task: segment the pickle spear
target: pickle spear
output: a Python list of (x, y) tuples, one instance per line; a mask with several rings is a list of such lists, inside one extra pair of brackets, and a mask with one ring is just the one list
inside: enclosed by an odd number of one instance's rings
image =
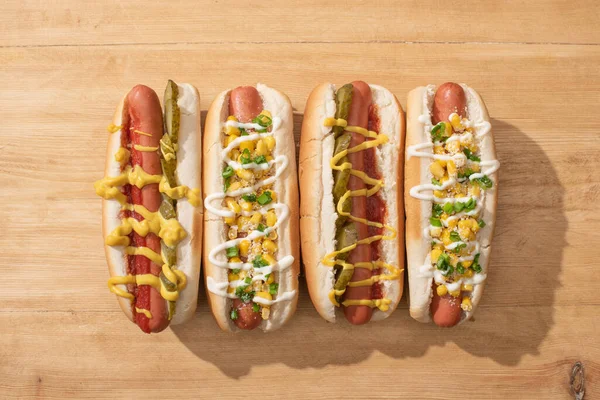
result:
[[(335, 117), (337, 119), (341, 118), (347, 121), (349, 113), (350, 106), (352, 101), (353, 93), (353, 84), (346, 84), (338, 89), (335, 95), (336, 110)], [(335, 138), (344, 132), (344, 128), (337, 126), (333, 128)]]
[[(336, 250), (338, 251), (354, 244), (358, 241), (358, 234), (354, 222), (349, 222), (337, 230), (336, 235)], [(335, 290), (344, 290), (352, 277), (353, 273), (353, 269), (341, 269), (334, 286)], [(337, 255), (336, 259), (346, 260), (350, 252), (345, 252)]]
[(168, 134), (171, 138), (171, 140), (175, 145), (178, 141), (178, 137), (180, 122), (180, 111), (177, 103), (178, 97), (178, 87), (176, 83), (169, 79), (164, 94), (165, 116), (165, 127)]
[[(176, 175), (177, 157), (176, 153), (178, 140), (180, 121), (180, 110), (177, 103), (178, 97), (178, 87), (176, 83), (169, 79), (164, 94), (165, 113), (164, 111), (165, 132), (160, 142), (161, 158), (160, 160), (164, 176), (171, 187), (177, 186)], [(163, 194), (159, 211), (164, 219), (177, 218), (176, 209), (176, 201)], [(164, 260), (171, 269), (177, 264), (176, 247), (169, 247), (161, 240), (161, 252)], [(176, 291), (177, 287), (176, 283), (169, 281), (161, 271), (159, 277), (165, 288), (169, 291)], [(168, 319), (171, 320), (176, 311), (176, 302), (168, 301)]]

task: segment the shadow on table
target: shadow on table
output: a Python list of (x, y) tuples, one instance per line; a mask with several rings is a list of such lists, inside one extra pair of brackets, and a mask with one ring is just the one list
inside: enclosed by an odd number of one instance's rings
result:
[[(200, 295), (199, 310), (195, 319), (184, 325), (172, 327), (173, 332), (196, 356), (215, 365), (226, 375), (237, 378), (247, 375), (252, 367), (282, 363), (293, 368), (320, 368), (330, 365), (346, 365), (359, 363), (377, 351), (393, 358), (415, 358), (423, 356), (431, 346), (457, 346), (475, 356), (489, 358), (502, 365), (516, 365), (526, 354), (535, 355), (553, 324), (553, 307), (555, 292), (559, 285), (559, 277), (567, 223), (563, 208), (563, 189), (548, 158), (539, 146), (525, 134), (509, 124), (499, 120), (492, 120), (499, 159), (501, 163), (496, 231), (486, 292), (473, 321), (452, 329), (438, 328), (431, 324), (421, 324), (409, 318), (405, 295), (396, 312), (384, 321), (354, 328), (346, 323), (330, 324), (320, 318), (310, 303), (304, 278), (300, 277), (300, 299), (297, 312), (288, 325), (271, 335), (259, 331), (243, 332), (236, 335), (223, 333), (218, 329), (209, 312), (204, 291)], [(443, 353), (441, 362), (451, 362), (460, 356), (460, 351)], [(295, 115), (296, 135), (300, 130), (302, 115)]]

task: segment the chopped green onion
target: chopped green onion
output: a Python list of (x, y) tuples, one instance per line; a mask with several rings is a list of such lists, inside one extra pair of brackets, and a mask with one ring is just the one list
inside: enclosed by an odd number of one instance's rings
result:
[(450, 239), (452, 242), (456, 242), (461, 241), (461, 239), (459, 233), (455, 231), (451, 231), (453, 232), (450, 232)]
[(263, 163), (267, 163), (266, 157), (264, 155), (260, 155), (262, 156), (259, 156), (254, 159), (254, 163), (259, 164)]
[(472, 266), (471, 267), (476, 273), (480, 273), (482, 270), (482, 269), (479, 263), (480, 253), (479, 253), (475, 255)]
[(243, 151), (241, 156), (240, 159), (241, 164), (248, 164), (252, 162), (251, 155), (249, 149), (245, 148)]
[(230, 318), (235, 321), (236, 320), (238, 319), (238, 311), (236, 309), (232, 309), (230, 314)]
[(246, 277), (244, 280), (244, 282), (248, 285), (252, 283), (252, 278), (250, 277)]
[(242, 199), (248, 202), (255, 202), (256, 200), (256, 194), (252, 193), (250, 194), (242, 195)]
[(254, 258), (253, 263), (254, 268), (261, 268), (269, 265), (267, 261), (263, 259), (261, 255), (259, 255)]
[(261, 126), (266, 128), (272, 124), (272, 122), (271, 118), (266, 115), (262, 114), (260, 114), (252, 120), (252, 122), (260, 125)]
[(270, 191), (266, 191), (261, 194), (261, 195), (257, 197), (257, 201), (260, 205), (264, 205), (269, 204), (272, 200), (271, 193)]
[(223, 169), (222, 176), (225, 178), (229, 178), (234, 175), (234, 171), (232, 167), (228, 165)]
[(432, 215), (437, 218), (440, 217), (443, 212), (443, 208), (437, 203), (435, 203), (434, 202), (433, 207)]
[(462, 243), (458, 245), (453, 249), (453, 251), (455, 254), (459, 254), (462, 249), (466, 247), (466, 244), (464, 243)]
[(244, 128), (239, 128), (240, 132), (240, 136), (247, 136), (249, 135)]
[(255, 312), (259, 312), (260, 308), (259, 304), (255, 303), (253, 303), (253, 311)]
[(455, 212), (460, 212), (464, 209), (465, 205), (464, 203), (460, 202), (455, 202), (453, 207)]
[(242, 269), (234, 268), (236, 269), (232, 269), (231, 272), (234, 274), (239, 274), (241, 270)]
[(487, 189), (491, 188), (493, 185), (493, 181), (486, 175), (484, 175), (484, 176), (480, 178), (474, 179), (474, 181), (478, 183), (482, 188)]
[(230, 179), (229, 177), (224, 179), (224, 192), (228, 192), (226, 191), (229, 189), (230, 185)]
[(464, 274), (465, 270), (465, 269), (462, 263), (460, 262), (458, 262), (456, 268), (457, 272), (460, 274)]
[(226, 254), (228, 258), (236, 257), (240, 254), (239, 253), (237, 246), (235, 246), (226, 249)]
[(441, 223), (440, 219), (431, 217), (433, 218), (430, 218), (430, 224), (435, 227), (442, 227), (442, 223)]
[(447, 203), (445, 203), (443, 207), (443, 211), (447, 213), (447, 214), (451, 214), (453, 212), (454, 208), (453, 204), (449, 202)]
[(442, 185), (441, 182), (440, 182), (436, 179), (434, 178), (433, 177), (431, 181), (433, 185), (440, 186)]
[(479, 219), (478, 224), (480, 228), (484, 228), (486, 226), (486, 222), (485, 224), (484, 220), (480, 220)]
[(465, 155), (469, 160), (477, 162), (480, 162), (480, 158), (472, 154), (472, 153), (468, 148), (464, 148), (463, 151)]
[(269, 285), (269, 293), (272, 295), (276, 295), (278, 291), (278, 287), (279, 287), (278, 283), (272, 283), (270, 284)]
[(464, 202), (464, 209), (465, 211), (469, 211), (473, 210), (476, 206), (476, 201), (474, 198), (470, 198), (465, 204)]
[(443, 140), (443, 138), (445, 131), (445, 124), (444, 122), (440, 122), (433, 127), (431, 131), (431, 135), (434, 142)]
[(257, 230), (261, 232), (265, 232), (264, 231), (266, 228), (266, 226), (261, 223), (259, 223), (257, 227)]

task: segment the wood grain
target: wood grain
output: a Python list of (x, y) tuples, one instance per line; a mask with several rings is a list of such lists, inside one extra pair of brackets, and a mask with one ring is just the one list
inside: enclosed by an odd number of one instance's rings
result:
[[(0, 105), (3, 117), (0, 142), (0, 398), (234, 398), (402, 398), (461, 399), (466, 398), (569, 399), (568, 373), (575, 359), (586, 364), (586, 399), (599, 396), (600, 342), (597, 337), (600, 275), (597, 265), (600, 141), (594, 108), (600, 101), (600, 40), (596, 2), (478, 3), (478, 7), (450, 3), (444, 8), (427, 6), (424, 2), (384, 3), (370, 6), (309, 3), (302, 5), (276, 1), (268, 5), (176, 2), (171, 8), (136, 1), (119, 6), (95, 6), (63, 0), (49, 9), (34, 1), (6, 3), (0, 18), (5, 31), (0, 41)], [(218, 331), (201, 292), (198, 316), (189, 324), (147, 337), (124, 317), (106, 286), (107, 274), (100, 231), (100, 202), (91, 184), (102, 176), (107, 135), (105, 128), (120, 97), (136, 83), (144, 83), (162, 92), (167, 78), (194, 83), (200, 90), (204, 111), (219, 91), (241, 84), (267, 83), (287, 93), (295, 109), (295, 132), (299, 135), (305, 99), (316, 84), (326, 80), (342, 83), (359, 78), (388, 87), (405, 106), (407, 92), (419, 84), (466, 81), (483, 95), (491, 114), (501, 163), (498, 219), (489, 283), (475, 321), (451, 331), (417, 323), (409, 318), (405, 299), (395, 314), (387, 321), (358, 328), (327, 324), (314, 312), (303, 283), (299, 310), (289, 326), (276, 333), (229, 336)], [(268, 30), (251, 27), (241, 33), (226, 30), (254, 12), (272, 22)], [(449, 23), (453, 15), (465, 15), (466, 24)], [(347, 22), (351, 29), (331, 24), (338, 18)]]

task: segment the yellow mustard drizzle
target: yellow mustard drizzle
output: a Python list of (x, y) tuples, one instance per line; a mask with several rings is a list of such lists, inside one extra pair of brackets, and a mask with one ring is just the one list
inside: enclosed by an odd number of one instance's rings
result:
[(200, 188), (192, 189), (186, 186), (177, 186), (172, 189), (163, 175), (151, 175), (147, 173), (138, 165), (133, 168), (127, 166), (120, 175), (113, 177), (106, 177), (95, 182), (94, 187), (97, 194), (105, 199), (115, 199), (122, 204), (126, 204), (127, 198), (119, 189), (119, 186), (127, 184), (134, 185), (140, 189), (149, 184), (159, 183), (159, 192), (166, 194), (173, 199), (179, 199), (186, 197), (192, 206), (199, 206), (200, 202)]
[(152, 134), (148, 133), (138, 130), (134, 130), (133, 132), (138, 134), (141, 135), (152, 137)]
[(108, 281), (108, 287), (110, 291), (118, 296), (134, 300), (134, 295), (118, 287), (117, 285), (135, 284), (138, 285), (148, 285), (158, 290), (164, 299), (170, 301), (176, 301), (179, 297), (179, 292), (183, 290), (187, 284), (187, 279), (185, 275), (182, 271), (171, 269), (167, 264), (163, 264), (162, 271), (168, 280), (177, 285), (177, 291), (169, 291), (164, 285), (160, 278), (151, 274), (131, 275), (111, 277)]
[(135, 247), (129, 246), (125, 248), (125, 254), (132, 255), (140, 255), (144, 256), (149, 259), (156, 264), (160, 265), (163, 261), (161, 255), (155, 252), (147, 247)]
[[(343, 119), (325, 118), (324, 125), (330, 127), (337, 126), (344, 127), (346, 131), (357, 133), (374, 140), (365, 141), (357, 146), (344, 150), (330, 159), (330, 167), (334, 170), (342, 171), (349, 170), (350, 174), (357, 177), (371, 187), (354, 191), (348, 190), (339, 200), (336, 206), (336, 210), (340, 216), (345, 216), (356, 222), (375, 227), (384, 229), (391, 232), (387, 235), (376, 235), (362, 239), (351, 245), (340, 250), (329, 253), (323, 258), (322, 263), (328, 266), (340, 265), (344, 269), (364, 268), (372, 270), (376, 268), (383, 268), (387, 270), (388, 274), (375, 275), (368, 279), (348, 283), (349, 287), (369, 286), (376, 282), (384, 280), (395, 280), (400, 278), (401, 270), (380, 260), (369, 262), (359, 262), (355, 264), (348, 263), (342, 260), (336, 260), (336, 255), (349, 252), (359, 245), (368, 244), (380, 240), (395, 240), (397, 236), (396, 230), (390, 226), (362, 218), (358, 218), (343, 210), (343, 204), (350, 197), (364, 196), (369, 197), (378, 192), (383, 186), (383, 181), (369, 177), (365, 172), (352, 169), (352, 165), (349, 161), (338, 165), (339, 161), (347, 155), (378, 146), (387, 142), (388, 136), (356, 126), (347, 126), (347, 121)], [(344, 300), (341, 304), (345, 306), (360, 305), (376, 307), (382, 311), (388, 311), (391, 299), (378, 299)], [(335, 297), (344, 295), (345, 291), (332, 289), (328, 296), (333, 305), (340, 306)]]
[(146, 309), (142, 309), (137, 307), (135, 307), (136, 312), (139, 313), (143, 313), (147, 318), (152, 319), (152, 315), (150, 311)]
[(107, 126), (107, 131), (112, 134), (118, 132), (121, 128), (122, 130), (122, 126), (118, 126), (113, 123), (112, 123)]
[(122, 167), (129, 162), (130, 156), (130, 151), (124, 147), (120, 147), (118, 151), (116, 152), (114, 157), (117, 162), (119, 162)]
[(135, 150), (143, 152), (153, 152), (158, 150), (160, 148), (157, 146), (145, 146), (136, 144), (133, 146)]
[(121, 225), (113, 230), (106, 238), (106, 244), (110, 246), (129, 246), (130, 242), (128, 235), (134, 230), (138, 235), (145, 237), (151, 232), (157, 235), (170, 247), (175, 246), (188, 235), (176, 218), (166, 219), (158, 212), (151, 212), (141, 205), (137, 205), (125, 204), (122, 209), (134, 211), (142, 216), (145, 220), (139, 221), (132, 217), (122, 219)]

